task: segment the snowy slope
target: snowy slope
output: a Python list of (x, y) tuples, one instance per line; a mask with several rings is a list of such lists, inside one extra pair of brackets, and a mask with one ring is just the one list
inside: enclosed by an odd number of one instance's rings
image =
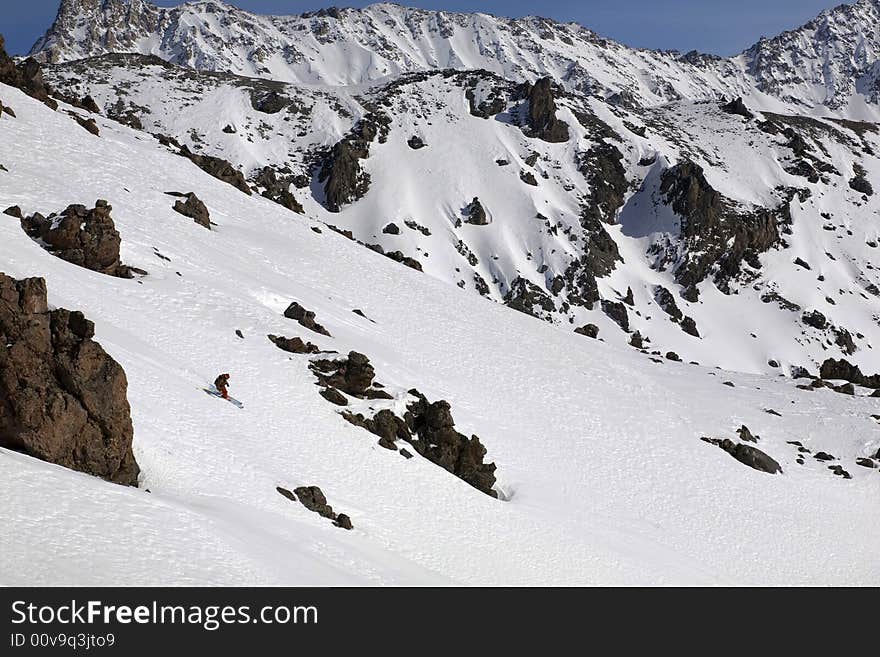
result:
[[(97, 338), (127, 372), (142, 482), (137, 490), (123, 488), (0, 450), (3, 498), (0, 579), (3, 584), (311, 584), (599, 584), (734, 584), (877, 583), (879, 473), (853, 464), (880, 448), (873, 398), (797, 390), (794, 380), (650, 360), (646, 354), (574, 335), (383, 258), (288, 210), (213, 179), (145, 134), (98, 117), (100, 138), (80, 129), (70, 118), (0, 84), (0, 98), (18, 117), (0, 116), (0, 206), (47, 213), (75, 202), (110, 201), (123, 242), (123, 260), (150, 272), (139, 280), (112, 279), (57, 260), (29, 239), (12, 218), (0, 222), (0, 264), (10, 276), (46, 276), (52, 305), (80, 309), (96, 322)], [(479, 434), (498, 467), (500, 501), (490, 498), (420, 457), (409, 460), (376, 445), (375, 436), (348, 424), (318, 394), (305, 356), (289, 356), (267, 341), (265, 334), (301, 335), (324, 348), (366, 353), (398, 405), (410, 387), (451, 402), (459, 431)], [(761, 436), (759, 447), (780, 462), (785, 474), (770, 475), (747, 468), (699, 437), (731, 438), (742, 423)], [(346, 533), (277, 494), (275, 486), (320, 485), (335, 509), (350, 514), (356, 529)], [(209, 232), (171, 211), (168, 190), (194, 190), (206, 203), (217, 226)], [(334, 338), (312, 334), (280, 314), (292, 299), (315, 311)], [(200, 391), (220, 370), (233, 372), (233, 393), (246, 403), (241, 411)], [(845, 481), (812, 457), (797, 465), (797, 450), (787, 440), (832, 453), (853, 477)]]
[(157, 55), (174, 63), (209, 71), (221, 71), (305, 84), (342, 85), (361, 84), (409, 72), (443, 68), (484, 69), (514, 80), (533, 80), (548, 75), (571, 89), (635, 105), (654, 105), (675, 100), (702, 100), (745, 95), (762, 108), (826, 114), (833, 111), (859, 119), (878, 118), (876, 78), (870, 75), (880, 52), (878, 0), (863, 0), (828, 11), (804, 27), (771, 40), (763, 40), (738, 57), (726, 59), (703, 55), (633, 49), (602, 37), (580, 25), (535, 17), (512, 19), (488, 15), (421, 10), (382, 2), (362, 9), (331, 9), (298, 16), (259, 16), (220, 2), (189, 2), (173, 8), (158, 8), (143, 0), (63, 0), (55, 23), (31, 50), (43, 62), (64, 62), (102, 54), (132, 52)]

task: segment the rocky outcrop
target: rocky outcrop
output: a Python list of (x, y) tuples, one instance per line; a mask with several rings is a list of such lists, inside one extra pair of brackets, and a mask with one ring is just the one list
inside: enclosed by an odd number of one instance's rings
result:
[(378, 135), (380, 142), (387, 138), (390, 117), (380, 113), (370, 113), (361, 119), (349, 135), (336, 143), (325, 158), (318, 177), (319, 182), (324, 183), (325, 205), (330, 212), (339, 212), (343, 206), (362, 198), (370, 187), (370, 176), (360, 167), (360, 160), (368, 158), (371, 143)]
[(94, 136), (100, 136), (100, 131), (94, 118), (87, 117), (83, 117), (74, 112), (68, 112), (68, 114), (78, 125)]
[(427, 146), (421, 137), (414, 135), (408, 139), (407, 143), (410, 148), (414, 150), (418, 150)]
[(180, 147), (179, 154), (187, 158), (204, 171), (210, 175), (238, 189), (248, 195), (253, 194), (243, 174), (228, 161), (221, 158), (205, 155), (194, 154), (185, 144)]
[(754, 118), (754, 116), (745, 105), (741, 97), (739, 97), (728, 103), (720, 105), (723, 112), (730, 114), (737, 115), (750, 119)]
[(695, 320), (689, 316), (685, 316), (680, 322), (680, 326), (683, 331), (691, 336), (699, 338), (700, 336)]
[(251, 105), (256, 111), (268, 114), (276, 114), (292, 104), (292, 101), (281, 94), (276, 90), (270, 90), (266, 92), (260, 93), (256, 90), (252, 90), (250, 95), (251, 99)]
[(555, 305), (551, 297), (540, 288), (529, 280), (518, 276), (511, 284), (510, 288), (504, 298), (504, 302), (507, 306), (516, 310), (545, 320), (555, 309)]
[(741, 272), (743, 262), (754, 268), (760, 268), (759, 254), (780, 243), (779, 227), (781, 214), (786, 219), (788, 208), (787, 202), (773, 211), (761, 208), (751, 212), (739, 211), (708, 183), (700, 166), (686, 159), (663, 173), (660, 190), (666, 201), (681, 218), (680, 240), (685, 248), (682, 256), (679, 245), (671, 245), (665, 254), (655, 245), (650, 252), (660, 256), (658, 265), (673, 264), (676, 281), (685, 287), (695, 289), (697, 284), (712, 274), (715, 284), (722, 292), (730, 293), (729, 282)]
[(394, 261), (421, 272), (423, 269), (421, 263), (417, 260), (409, 256), (407, 256), (400, 251), (392, 251), (386, 252), (382, 246), (378, 244), (365, 244), (366, 247)]
[(623, 156), (617, 147), (604, 141), (600, 141), (579, 157), (578, 169), (588, 182), (590, 190), (582, 214), (608, 224), (616, 223), (617, 212), (623, 207), (628, 186), (625, 169), (622, 162)]
[(556, 117), (557, 107), (555, 102), (553, 84), (552, 79), (547, 77), (538, 80), (526, 90), (526, 95), (528, 102), (527, 122), (532, 136), (551, 143), (558, 143), (568, 141), (569, 137), (569, 129), (567, 124)]
[(304, 341), (298, 337), (289, 338), (269, 334), (268, 339), (280, 349), (289, 353), (302, 354), (314, 354), (319, 353), (320, 349), (311, 342)]
[(630, 331), (628, 315), (625, 304), (618, 302), (614, 302), (606, 300), (602, 300), (601, 305), (603, 312), (626, 332)]
[(165, 193), (172, 196), (180, 197), (187, 200), (179, 200), (174, 203), (173, 210), (184, 216), (191, 218), (197, 224), (211, 230), (210, 214), (205, 204), (192, 192), (185, 193), (173, 192)]
[(323, 491), (318, 486), (305, 486), (296, 488), (292, 491), (282, 487), (276, 487), (276, 491), (284, 497), (292, 501), (298, 501), (307, 509), (325, 518), (332, 520), (334, 525), (343, 529), (352, 530), (352, 525), (351, 520), (348, 515), (335, 513), (333, 509), (328, 503)]
[(131, 278), (133, 274), (142, 272), (120, 263), (120, 252), (121, 238), (110, 215), (112, 208), (106, 201), (98, 200), (94, 209), (88, 209), (82, 205), (70, 205), (61, 213), (44, 217), (38, 213), (21, 220), (22, 227), (31, 238), (40, 241), (50, 253), (79, 266), (108, 275), (124, 278)]
[(880, 374), (864, 375), (858, 366), (850, 363), (844, 359), (827, 359), (820, 367), (819, 375), (821, 379), (832, 380), (844, 380), (859, 386), (876, 389), (880, 389)]
[(255, 184), (264, 189), (261, 193), (262, 196), (298, 214), (304, 214), (304, 208), (289, 189), (295, 176), (289, 175), (279, 177), (277, 173), (272, 167), (267, 166), (262, 168), (254, 179)]
[(313, 360), (310, 364), (310, 368), (323, 386), (337, 389), (358, 398), (374, 398), (387, 395), (374, 394), (382, 391), (372, 390), (375, 376), (375, 371), (367, 356), (358, 352), (351, 351), (346, 359), (330, 360)]
[(817, 310), (807, 312), (803, 313), (801, 320), (806, 325), (821, 330), (825, 330), (828, 326), (827, 320), (824, 314)]
[(654, 298), (656, 302), (664, 312), (670, 316), (674, 321), (679, 322), (683, 319), (683, 314), (676, 303), (674, 295), (666, 288), (662, 286), (656, 286), (654, 294)]
[(44, 279), (34, 278), (18, 281), (0, 273), (0, 340), (6, 348), (0, 349), (0, 445), (49, 462), (125, 485), (136, 486), (139, 470), (132, 451), (133, 431), (127, 395), (127, 381), (124, 370), (94, 340), (94, 325), (79, 312), (60, 309), (48, 310), (46, 285)]
[(418, 453), (490, 496), (497, 497), (497, 493), (493, 489), (496, 480), (495, 473), (496, 467), (494, 463), (484, 463), (486, 450), (478, 437), (474, 435), (469, 438), (456, 431), (449, 403), (443, 400), (432, 403), (416, 391), (411, 391), (417, 398), (416, 402), (408, 406), (404, 419), (409, 430), (414, 434), (414, 438), (409, 441)]
[(850, 188), (862, 194), (869, 196), (873, 195), (873, 187), (866, 177), (867, 173), (865, 169), (858, 164), (853, 164), (854, 176), (849, 182)]
[(583, 335), (590, 338), (597, 339), (599, 332), (599, 328), (594, 324), (588, 324), (574, 329), (574, 332), (577, 334)]
[(292, 302), (284, 312), (284, 317), (296, 321), (302, 326), (308, 329), (325, 336), (332, 337), (326, 329), (315, 321), (315, 313), (306, 309), (297, 302)]
[(568, 294), (568, 301), (573, 305), (583, 306), (591, 309), (600, 299), (596, 279), (607, 275), (613, 271), (617, 263), (622, 261), (617, 245), (597, 217), (586, 208), (581, 216), (581, 224), (584, 230), (584, 243), (582, 255), (571, 262), (563, 274)]
[(474, 197), (472, 201), (465, 207), (464, 212), (465, 216), (467, 217), (466, 222), (473, 225), (483, 226), (489, 223), (486, 211), (485, 210), (478, 197)]
[(0, 82), (9, 86), (16, 87), (28, 95), (42, 102), (54, 110), (58, 107), (57, 102), (50, 97), (51, 90), (44, 80), (41, 65), (34, 58), (28, 58), (23, 62), (16, 64), (6, 51), (4, 37), (0, 34)]
[(717, 446), (732, 456), (740, 462), (756, 470), (772, 474), (782, 473), (783, 471), (779, 463), (771, 457), (761, 450), (751, 445), (747, 445), (743, 443), (736, 443), (729, 439), (717, 439), (703, 437), (702, 440), (709, 443)]
[(474, 78), (466, 89), (465, 95), (468, 102), (469, 112), (471, 115), (479, 118), (488, 119), (504, 111), (507, 106), (507, 100), (502, 90), (493, 88), (487, 97), (478, 99), (475, 90), (478, 80)]

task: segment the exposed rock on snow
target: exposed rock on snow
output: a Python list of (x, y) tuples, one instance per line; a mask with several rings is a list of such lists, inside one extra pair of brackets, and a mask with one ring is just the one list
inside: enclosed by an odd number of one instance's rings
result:
[(180, 147), (180, 155), (188, 158), (197, 166), (210, 175), (235, 187), (247, 195), (251, 195), (251, 190), (248, 185), (243, 174), (232, 165), (229, 161), (214, 156), (194, 154), (186, 145)]
[(319, 487), (315, 486), (305, 486), (297, 488), (292, 492), (288, 489), (279, 486), (275, 488), (279, 494), (292, 501), (298, 501), (309, 510), (325, 518), (332, 520), (334, 525), (344, 529), (350, 530), (353, 528), (350, 517), (345, 514), (337, 514), (327, 502), (325, 495)]
[(598, 337), (599, 332), (599, 328), (594, 324), (587, 324), (585, 325), (574, 329), (574, 332), (587, 337), (595, 339)]
[(738, 461), (754, 469), (771, 474), (783, 473), (782, 469), (779, 463), (764, 452), (755, 447), (741, 443), (736, 443), (728, 439), (716, 439), (703, 437), (703, 440), (719, 447), (731, 455)]
[(390, 118), (382, 113), (370, 113), (360, 120), (350, 134), (336, 144), (325, 159), (318, 178), (324, 185), (325, 202), (328, 210), (332, 212), (339, 212), (343, 206), (352, 203), (365, 195), (370, 185), (370, 175), (362, 170), (360, 160), (369, 158), (371, 142), (378, 137), (381, 143), (386, 137)]
[(843, 380), (861, 386), (869, 388), (880, 389), (880, 374), (864, 375), (859, 367), (842, 358), (838, 360), (829, 358), (822, 364), (818, 375), (823, 379), (832, 380)]
[(205, 204), (192, 192), (185, 193), (173, 192), (166, 192), (167, 195), (182, 197), (186, 199), (185, 201), (181, 200), (176, 201), (173, 206), (173, 210), (182, 215), (193, 219), (195, 223), (211, 230), (210, 214)]
[(361, 398), (369, 396), (371, 392), (381, 392), (370, 390), (375, 376), (375, 371), (366, 355), (351, 350), (347, 358), (334, 360), (313, 360), (309, 365), (322, 385), (339, 389), (350, 395)]
[(534, 84), (526, 86), (525, 94), (528, 100), (528, 108), (527, 121), (531, 131), (530, 135), (551, 143), (567, 142), (569, 138), (568, 124), (556, 117), (557, 108), (554, 97), (553, 82), (549, 77), (538, 79)]
[(686, 251), (680, 257), (660, 256), (661, 260), (674, 263), (676, 280), (685, 287), (695, 286), (712, 274), (714, 281), (721, 291), (728, 292), (731, 279), (740, 273), (743, 262), (754, 268), (760, 268), (759, 255), (779, 243), (779, 212), (759, 208), (751, 212), (738, 211), (709, 184), (701, 167), (689, 160), (676, 165), (664, 173), (660, 190), (673, 210), (682, 218), (681, 235)]
[(290, 187), (294, 182), (295, 176), (288, 175), (280, 177), (272, 167), (265, 166), (253, 180), (259, 187), (263, 188), (262, 196), (277, 203), (298, 214), (304, 214), (304, 209), (302, 205), (290, 191)]
[(44, 81), (41, 66), (34, 58), (29, 58), (18, 65), (6, 52), (4, 36), (0, 35), (0, 83), (21, 89), (25, 93), (41, 101), (54, 110), (58, 107), (57, 102), (50, 97), (51, 90)]
[(489, 221), (485, 210), (478, 197), (474, 197), (472, 201), (464, 208), (464, 213), (467, 218), (467, 223), (480, 226), (488, 225)]
[(475, 434), (469, 439), (454, 429), (455, 425), (449, 403), (443, 400), (430, 403), (423, 395), (418, 394), (418, 401), (408, 406), (405, 418), (407, 427), (418, 437), (410, 442), (418, 453), (454, 474), (479, 490), (493, 497), (498, 497), (493, 488), (496, 479), (494, 474), (496, 467), (494, 463), (484, 463), (486, 449)]
[(540, 318), (547, 317), (555, 308), (555, 304), (550, 296), (530, 281), (519, 276), (513, 281), (509, 290), (504, 298), (504, 304), (516, 310)]
[(310, 311), (306, 309), (297, 302), (292, 302), (284, 312), (285, 317), (296, 321), (302, 326), (319, 334), (331, 337), (329, 331), (315, 321), (316, 316), (314, 311)]
[(132, 452), (132, 427), (125, 371), (94, 340), (94, 325), (79, 312), (60, 309), (49, 311), (45, 281), (39, 277), (17, 281), (0, 273), (0, 342), (6, 347), (0, 350), (0, 446), (19, 451), (43, 460), (122, 484), (136, 486), (139, 469)]
[(601, 305), (603, 312), (626, 332), (630, 332), (629, 318), (626, 307), (623, 303), (606, 300), (602, 300)]
[(270, 335), (267, 337), (280, 349), (289, 353), (302, 354), (315, 354), (320, 352), (320, 348), (310, 342), (304, 341), (300, 337), (287, 338), (282, 336)]
[(29, 236), (36, 240), (40, 240), (49, 252), (69, 262), (107, 275), (130, 279), (134, 273), (146, 273), (120, 263), (120, 252), (121, 238), (110, 215), (112, 208), (106, 201), (98, 200), (93, 210), (81, 205), (69, 205), (60, 215), (52, 214), (48, 218), (36, 213), (21, 220), (22, 227)]

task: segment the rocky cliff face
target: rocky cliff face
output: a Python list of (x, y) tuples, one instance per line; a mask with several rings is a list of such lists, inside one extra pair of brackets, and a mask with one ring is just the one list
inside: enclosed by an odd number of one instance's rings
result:
[(40, 459), (125, 485), (137, 485), (139, 469), (132, 452), (132, 429), (125, 371), (94, 340), (94, 325), (79, 312), (60, 309), (49, 311), (45, 280), (37, 278), (17, 280), (0, 273), (0, 340), (6, 347), (0, 351), (0, 446), (20, 451)]

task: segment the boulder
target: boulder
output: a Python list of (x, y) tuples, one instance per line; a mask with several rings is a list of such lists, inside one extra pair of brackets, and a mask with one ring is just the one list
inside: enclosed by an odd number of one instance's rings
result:
[(742, 116), (748, 119), (754, 118), (754, 116), (745, 105), (741, 97), (738, 97), (732, 101), (721, 106), (721, 110), (729, 114), (738, 115)]
[(297, 302), (292, 302), (284, 312), (284, 317), (297, 321), (302, 326), (319, 334), (332, 337), (326, 329), (315, 321), (315, 313), (306, 309)]
[(131, 278), (134, 273), (139, 271), (120, 263), (121, 238), (110, 214), (113, 208), (105, 201), (99, 199), (93, 209), (88, 209), (82, 205), (70, 205), (61, 214), (52, 214), (47, 218), (37, 213), (21, 220), (22, 227), (31, 238), (40, 241), (50, 253), (67, 261), (100, 273), (123, 278)]
[(94, 325), (79, 312), (62, 309), (48, 310), (46, 283), (41, 277), (18, 281), (0, 273), (0, 340), (6, 348), (0, 350), (0, 445), (58, 465), (103, 478), (114, 483), (136, 486), (139, 472), (132, 450), (133, 430), (127, 394), (127, 378), (122, 368), (94, 339)]
[(864, 375), (858, 366), (850, 363), (844, 359), (835, 360), (829, 358), (821, 364), (819, 375), (821, 379), (836, 380), (843, 380), (861, 386), (876, 389), (880, 389), (880, 374), (875, 374), (868, 376)]
[(489, 223), (486, 212), (478, 197), (474, 197), (472, 201), (465, 208), (464, 213), (467, 218), (467, 223), (481, 226), (486, 225)]
[(405, 418), (408, 427), (416, 437), (411, 443), (417, 452), (491, 497), (498, 497), (493, 489), (496, 479), (494, 474), (496, 467), (494, 463), (484, 463), (486, 450), (477, 436), (467, 437), (456, 431), (449, 403), (443, 400), (431, 403), (423, 396), (419, 395), (418, 400), (408, 406)]
[(591, 338), (596, 339), (599, 333), (599, 328), (594, 324), (588, 324), (574, 329), (575, 333)]
[(373, 385), (375, 371), (366, 355), (351, 350), (347, 358), (336, 360), (315, 360), (310, 363), (310, 367), (322, 385), (335, 388), (355, 397), (364, 398), (369, 390)]
[(193, 219), (195, 223), (210, 230), (211, 228), (210, 214), (205, 204), (192, 192), (186, 193), (168, 193), (169, 195), (178, 196), (187, 199), (175, 201), (172, 209), (182, 215)]
[(280, 349), (289, 353), (302, 354), (314, 354), (319, 352), (320, 350), (317, 346), (309, 342), (304, 341), (298, 337), (288, 338), (269, 334), (268, 338), (272, 342)]

